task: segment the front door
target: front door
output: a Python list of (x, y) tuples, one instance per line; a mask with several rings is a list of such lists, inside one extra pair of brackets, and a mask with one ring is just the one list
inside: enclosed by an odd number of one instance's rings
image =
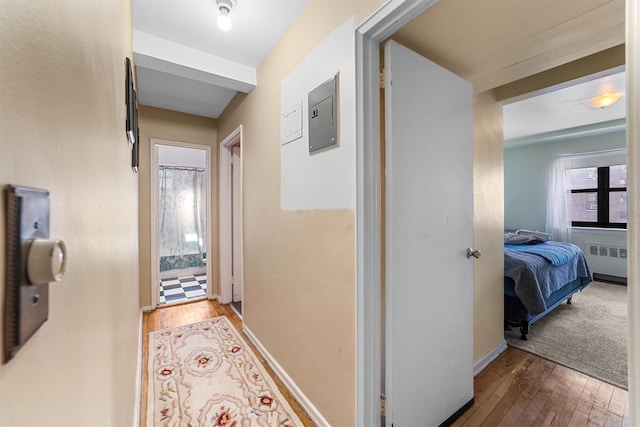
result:
[(473, 240), (472, 135), (472, 85), (466, 81), (399, 44), (392, 41), (385, 44), (385, 178), (386, 182), (385, 219), (386, 261), (385, 292), (386, 317), (385, 390), (387, 398), (386, 426), (438, 426), (473, 399), (473, 264), (465, 255)]

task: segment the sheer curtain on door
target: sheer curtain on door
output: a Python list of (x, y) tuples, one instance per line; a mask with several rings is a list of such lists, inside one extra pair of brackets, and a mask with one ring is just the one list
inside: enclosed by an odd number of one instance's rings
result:
[(160, 272), (195, 267), (203, 267), (206, 262), (206, 177), (204, 169), (165, 166), (159, 166), (159, 240)]

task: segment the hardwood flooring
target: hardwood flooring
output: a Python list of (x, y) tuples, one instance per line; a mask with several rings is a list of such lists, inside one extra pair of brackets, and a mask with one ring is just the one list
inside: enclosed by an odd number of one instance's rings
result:
[(523, 427), (534, 426), (629, 426), (627, 391), (590, 377), (519, 349), (510, 347), (474, 379), (475, 403), (453, 426)]
[(148, 344), (148, 336), (150, 332), (162, 329), (175, 327), (198, 322), (217, 316), (226, 316), (245, 339), (274, 381), (296, 414), (301, 420), (305, 426), (314, 426), (314, 424), (276, 376), (257, 350), (242, 332), (242, 321), (231, 308), (230, 305), (221, 305), (214, 301), (205, 300), (197, 302), (160, 308), (143, 316), (143, 369), (141, 407), (141, 426), (146, 426), (147, 394), (148, 375), (147, 370), (149, 353)]
[[(486, 426), (491, 427), (567, 426), (575, 427), (588, 426), (629, 426), (628, 401), (626, 391), (513, 347), (509, 348), (474, 379), (475, 404), (452, 425), (458, 427)], [(162, 308), (144, 315), (143, 322), (144, 345), (143, 350), (143, 373), (141, 425), (146, 426), (148, 342), (148, 332), (197, 322), (220, 315), (227, 316), (236, 329), (241, 332), (242, 322), (229, 305), (221, 305), (214, 301), (205, 301)], [(312, 422), (278, 379), (250, 342), (246, 340), (272, 377), (291, 406), (306, 426), (313, 426)]]

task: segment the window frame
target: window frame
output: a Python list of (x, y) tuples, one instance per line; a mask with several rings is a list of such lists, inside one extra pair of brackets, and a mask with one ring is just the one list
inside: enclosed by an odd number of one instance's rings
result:
[[(627, 229), (627, 223), (617, 222), (610, 222), (609, 219), (610, 214), (609, 197), (611, 193), (620, 192), (627, 192), (626, 182), (624, 187), (620, 187), (610, 188), (610, 166), (599, 166), (597, 169), (598, 176), (597, 183), (597, 188), (575, 189), (570, 189), (571, 194), (586, 193), (597, 193), (597, 212), (598, 214), (596, 222), (586, 221), (571, 221), (572, 227), (610, 228), (623, 229)], [(585, 168), (569, 168), (567, 171), (571, 169), (587, 169)]]

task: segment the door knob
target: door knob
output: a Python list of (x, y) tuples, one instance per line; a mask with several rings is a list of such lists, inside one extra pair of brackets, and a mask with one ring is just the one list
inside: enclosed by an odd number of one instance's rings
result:
[(473, 257), (473, 258), (477, 258), (476, 259), (481, 257), (481, 253), (479, 250), (475, 250), (472, 248), (468, 248), (467, 250), (466, 257), (469, 259)]

